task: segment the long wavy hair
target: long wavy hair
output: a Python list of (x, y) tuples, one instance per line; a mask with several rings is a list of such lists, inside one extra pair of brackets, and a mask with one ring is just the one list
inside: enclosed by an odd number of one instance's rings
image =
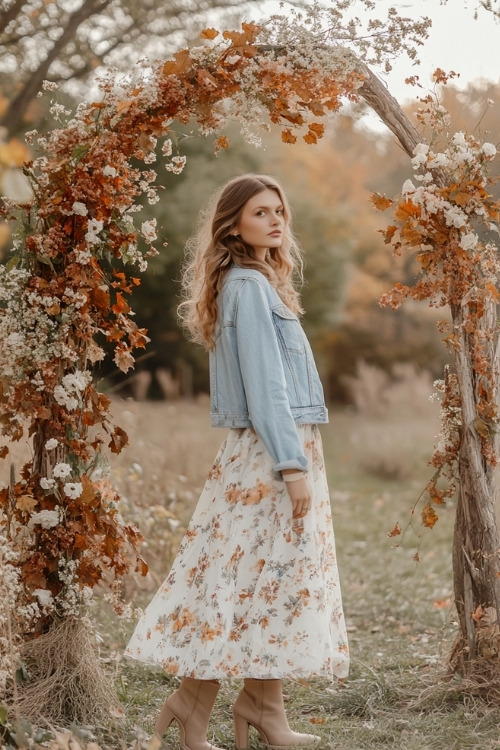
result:
[[(186, 244), (187, 255), (182, 277), (183, 299), (178, 309), (179, 317), (188, 330), (192, 339), (210, 350), (214, 345), (214, 335), (218, 313), (217, 301), (225, 276), (232, 264), (260, 271), (271, 283), (284, 303), (295, 313), (302, 313), (299, 295), (293, 283), (302, 280), (302, 261), (300, 249), (292, 233), (290, 208), (282, 188), (273, 178), (264, 175), (247, 174), (233, 179), (216, 192), (206, 211), (201, 213), (198, 232)], [(283, 204), (285, 224), (281, 246), (268, 249), (264, 262), (258, 258), (253, 247), (234, 234), (244, 207), (249, 199), (267, 189), (275, 190)]]

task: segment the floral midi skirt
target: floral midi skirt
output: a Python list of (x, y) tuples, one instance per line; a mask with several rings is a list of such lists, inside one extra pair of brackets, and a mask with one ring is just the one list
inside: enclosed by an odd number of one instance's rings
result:
[(168, 673), (200, 679), (249, 678), (266, 679), (310, 677), (346, 677), (348, 670), (348, 649), (339, 582), (329, 496), (325, 473), (320, 434), (317, 425), (299, 425), (298, 429), (309, 461), (308, 479), (313, 499), (312, 508), (304, 519), (303, 530), (292, 524), (291, 505), (284, 482), (272, 471), (273, 460), (253, 429), (231, 429), (216, 458), (169, 574), (140, 619), (125, 652), (125, 656), (163, 667)]

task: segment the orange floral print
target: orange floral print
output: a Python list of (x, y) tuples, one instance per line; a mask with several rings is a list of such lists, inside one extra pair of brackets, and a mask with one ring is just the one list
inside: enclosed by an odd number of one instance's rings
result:
[(326, 479), (319, 431), (317, 425), (299, 425), (298, 429), (309, 464), (308, 478), (314, 503), (299, 534), (293, 532), (290, 500), (283, 481), (276, 477), (272, 469), (273, 462), (256, 433), (249, 429), (231, 429), (214, 463), (169, 575), (141, 617), (126, 651), (126, 655), (147, 663), (161, 665), (168, 673), (205, 679), (254, 677), (259, 679), (325, 677), (330, 679), (347, 676), (349, 657), (337, 567), (329, 494)]

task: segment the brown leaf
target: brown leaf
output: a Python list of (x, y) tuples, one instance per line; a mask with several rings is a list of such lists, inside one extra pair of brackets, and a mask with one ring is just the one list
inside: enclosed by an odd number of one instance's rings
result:
[(310, 123), (309, 126), (309, 130), (316, 134), (317, 137), (320, 138), (324, 135), (325, 125), (321, 123)]
[(229, 146), (229, 139), (224, 135), (223, 135), (218, 138), (216, 142), (216, 146), (220, 149), (227, 149)]
[(374, 206), (378, 210), (383, 211), (393, 205), (393, 201), (385, 196), (378, 193), (372, 193), (370, 199)]
[(430, 504), (426, 504), (426, 505), (422, 511), (421, 517), (423, 525), (428, 528), (433, 528), (439, 517), (438, 516)]
[(387, 533), (388, 538), (389, 537), (394, 537), (401, 534), (401, 529), (399, 523), (397, 523), (397, 521), (392, 530)]
[(38, 502), (39, 501), (31, 495), (25, 494), (16, 499), (16, 507), (21, 510), (32, 513)]
[(5, 458), (8, 454), (9, 452), (9, 448), (6, 446), (2, 446), (0, 449), (0, 459), (1, 459)]
[(83, 475), (81, 478), (82, 487), (83, 487), (82, 493), (79, 499), (81, 503), (88, 505), (95, 505), (96, 503), (94, 502), (97, 498), (95, 489), (93, 483), (87, 475)]
[(485, 421), (479, 417), (476, 417), (473, 422), (475, 428), (477, 432), (482, 438), (486, 439), (490, 438), (491, 434), (489, 425)]
[(178, 52), (174, 55), (173, 60), (167, 61), (162, 68), (163, 75), (181, 75), (187, 73), (191, 66), (192, 62), (189, 51), (190, 50), (184, 49)]
[(378, 230), (384, 237), (384, 243), (386, 244), (390, 244), (394, 235), (398, 228), (394, 225), (390, 225), (384, 230)]
[(486, 282), (485, 285), (485, 289), (490, 292), (491, 295), (494, 301), (497, 303), (500, 301), (500, 296), (499, 291), (495, 285), (491, 282)]
[(110, 441), (108, 445), (113, 453), (119, 454), (123, 448), (128, 444), (128, 436), (126, 432), (121, 428), (119, 426), (115, 426), (113, 433), (111, 434)]
[(200, 37), (203, 39), (207, 39), (212, 40), (216, 38), (219, 34), (219, 32), (214, 28), (206, 28), (200, 33)]
[(304, 141), (309, 144), (316, 144), (318, 140), (318, 138), (314, 132), (308, 131), (303, 137)]
[(281, 134), (281, 138), (284, 143), (286, 143), (295, 144), (297, 140), (297, 137), (292, 133), (290, 129), (286, 128), (288, 129), (283, 130)]

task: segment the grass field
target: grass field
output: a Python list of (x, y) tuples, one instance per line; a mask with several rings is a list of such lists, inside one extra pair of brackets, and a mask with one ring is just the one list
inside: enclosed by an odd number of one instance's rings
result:
[[(456, 630), (452, 605), (451, 546), (454, 508), (445, 508), (435, 528), (424, 532), (415, 513), (414, 529), (408, 529), (401, 548), (387, 535), (397, 520), (403, 529), (411, 519), (411, 510), (430, 475), (426, 463), (438, 425), (435, 405), (422, 407), (419, 402), (392, 409), (388, 417), (345, 411), (332, 413), (331, 423), (322, 428), (328, 470), (344, 602), (352, 656), (351, 676), (341, 684), (286, 682), (287, 710), (293, 728), (322, 735), (322, 748), (358, 750), (398, 748), (404, 750), (459, 750), (500, 748), (500, 707), (479, 701), (462, 679), (446, 676), (446, 661)], [(130, 433), (131, 446), (113, 460), (113, 477), (123, 495), (122, 514), (140, 525), (146, 540), (144, 552), (152, 571), (148, 579), (128, 579), (127, 593), (134, 606), (144, 606), (165, 576), (224, 432), (208, 428), (208, 404), (203, 400), (197, 403), (115, 403), (116, 420)], [(112, 670), (125, 715), (111, 732), (103, 729), (94, 733), (101, 748), (146, 748), (158, 708), (178, 680), (120, 657), (134, 622), (119, 623), (109, 608), (100, 602), (97, 610), (103, 655)], [(222, 748), (234, 748), (230, 708), (240, 683), (222, 685), (211, 723), (210, 740)], [(175, 729), (165, 735), (165, 747), (177, 747)], [(418, 566), (413, 559), (417, 549), (421, 560)], [(252, 749), (261, 746), (253, 736)]]

